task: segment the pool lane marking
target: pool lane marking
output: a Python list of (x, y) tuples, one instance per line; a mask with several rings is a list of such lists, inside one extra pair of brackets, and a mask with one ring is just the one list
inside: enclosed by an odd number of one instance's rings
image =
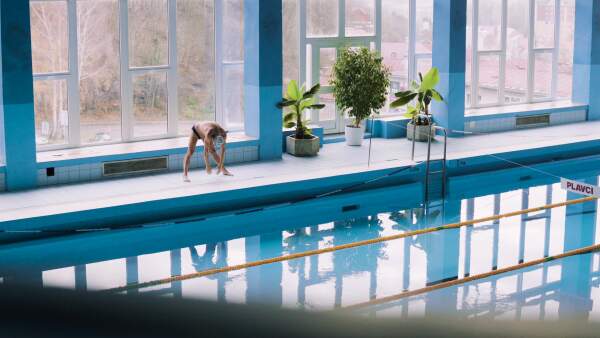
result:
[(393, 295), (375, 299), (365, 302), (352, 305), (335, 310), (336, 311), (352, 311), (400, 300), (406, 298), (431, 292), (437, 290), (459, 285), (470, 282), (522, 269), (565, 258), (595, 252), (600, 251), (600, 244), (597, 244), (556, 255), (530, 261), (488, 272), (449, 281), (445, 281), (434, 285), (410, 291), (406, 291)]
[(385, 242), (446, 230), (455, 229), (476, 224), (503, 219), (530, 213), (536, 212), (598, 200), (596, 197), (586, 197), (578, 199), (540, 206), (493, 216), (447, 224), (445, 225), (423, 229), (382, 237), (354, 242), (332, 247), (307, 251), (236, 265), (206, 270), (188, 274), (168, 277), (166, 278), (140, 283), (134, 283), (119, 287), (107, 289), (100, 292), (112, 292), (117, 293), (125, 291), (150, 287), (198, 278), (222, 273), (229, 272), (286, 261), (338, 251), (348, 249)]

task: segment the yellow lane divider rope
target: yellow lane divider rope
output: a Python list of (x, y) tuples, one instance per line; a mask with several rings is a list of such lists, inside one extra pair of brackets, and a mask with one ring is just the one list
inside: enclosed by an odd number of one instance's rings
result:
[(391, 302), (437, 290), (446, 288), (497, 275), (526, 268), (545, 263), (569, 257), (600, 251), (600, 244), (597, 244), (556, 255), (530, 261), (488, 272), (470, 276), (463, 278), (444, 282), (419, 289), (402, 292), (398, 294), (375, 299), (362, 303), (349, 306), (339, 309), (343, 311), (351, 311)]
[(546, 205), (513, 212), (449, 224), (441, 226), (423, 229), (387, 236), (344, 244), (342, 245), (296, 253), (242, 264), (206, 270), (188, 274), (170, 277), (162, 279), (139, 283), (134, 283), (119, 287), (103, 290), (106, 292), (119, 292), (150, 287), (198, 278), (222, 273), (229, 272), (286, 261), (338, 251), (390, 241), (446, 230), (454, 229), (472, 225), (474, 224), (497, 220), (550, 209), (588, 202), (596, 200), (596, 197), (586, 197), (578, 199)]

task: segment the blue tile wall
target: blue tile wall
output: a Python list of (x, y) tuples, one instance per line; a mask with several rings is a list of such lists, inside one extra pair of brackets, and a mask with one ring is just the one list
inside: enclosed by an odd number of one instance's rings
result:
[(2, 192), (6, 190), (5, 178), (5, 174), (4, 173), (0, 173), (0, 192)]
[[(102, 163), (94, 163), (90, 164), (85, 164), (60, 167), (56, 167), (54, 176), (47, 176), (47, 169), (38, 169), (37, 174), (37, 182), (39, 187), (65, 184), (89, 182), (104, 179), (102, 172)], [(254, 161), (258, 161), (259, 157), (258, 146), (248, 146), (246, 147), (232, 148), (227, 151), (226, 164), (234, 164)], [(174, 172), (182, 170), (184, 154), (168, 155), (168, 170)], [(196, 152), (191, 159), (190, 166), (193, 169), (202, 168), (205, 166), (202, 152)], [(0, 172), (0, 191), (4, 191), (4, 174)], [(214, 160), (211, 158), (212, 165), (215, 166)]]
[[(483, 120), (469, 121), (465, 122), (465, 131), (475, 133), (489, 133), (507, 131), (516, 129), (516, 119), (515, 115), (510, 117), (498, 118), (494, 118)], [(554, 113), (550, 114), (550, 125), (557, 125), (580, 122), (586, 121), (587, 117), (587, 113), (586, 110), (578, 110), (574, 111), (567, 111)]]

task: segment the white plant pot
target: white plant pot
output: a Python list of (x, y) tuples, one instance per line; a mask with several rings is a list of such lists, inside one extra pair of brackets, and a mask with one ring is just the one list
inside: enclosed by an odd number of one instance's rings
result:
[(363, 127), (355, 128), (357, 127), (350, 126), (346, 126), (345, 129), (345, 136), (346, 144), (350, 146), (361, 146), (364, 137), (365, 131)]

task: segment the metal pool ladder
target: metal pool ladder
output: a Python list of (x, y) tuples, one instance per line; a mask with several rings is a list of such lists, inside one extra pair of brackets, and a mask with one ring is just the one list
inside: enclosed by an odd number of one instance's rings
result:
[[(425, 182), (425, 202), (429, 202), (429, 196), (430, 174), (437, 174), (441, 173), (442, 176), (441, 181), (441, 195), (445, 200), (446, 190), (447, 162), (447, 144), (448, 134), (446, 129), (441, 127), (430, 124), (427, 153), (426, 167)], [(440, 129), (443, 133), (444, 137), (443, 159), (441, 159), (442, 163), (442, 171), (437, 171), (431, 172), (431, 144), (432, 136), (435, 136), (435, 131)], [(412, 149), (411, 158), (414, 162), (415, 152), (415, 139), (416, 125), (413, 125), (413, 132)]]

